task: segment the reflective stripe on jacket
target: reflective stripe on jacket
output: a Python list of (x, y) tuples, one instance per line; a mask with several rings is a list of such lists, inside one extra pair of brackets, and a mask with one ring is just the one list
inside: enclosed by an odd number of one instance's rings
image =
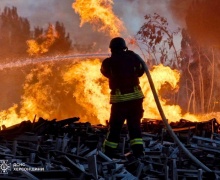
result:
[(111, 104), (114, 103), (122, 102), (127, 101), (139, 99), (144, 98), (144, 95), (141, 89), (139, 88), (137, 87), (139, 86), (135, 86), (134, 89), (134, 91), (130, 93), (122, 94), (119, 89), (116, 89), (115, 94), (111, 94), (110, 97), (110, 102)]

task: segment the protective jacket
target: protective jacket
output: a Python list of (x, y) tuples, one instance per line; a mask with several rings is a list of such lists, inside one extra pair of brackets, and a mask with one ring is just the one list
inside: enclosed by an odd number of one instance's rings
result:
[(139, 99), (143, 98), (144, 96), (139, 85), (139, 77), (143, 75), (144, 71), (144, 69), (142, 65), (140, 60), (140, 56), (133, 52), (133, 51), (128, 50), (126, 51), (121, 51), (117, 53), (113, 53), (111, 57), (107, 58), (102, 62), (101, 71), (102, 74), (109, 79), (109, 86), (111, 90), (110, 103), (114, 103), (132, 100)]

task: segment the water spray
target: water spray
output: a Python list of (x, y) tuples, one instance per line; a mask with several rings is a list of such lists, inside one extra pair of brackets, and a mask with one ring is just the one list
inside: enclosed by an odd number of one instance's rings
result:
[(148, 79), (152, 92), (157, 106), (159, 112), (164, 124), (170, 135), (178, 146), (182, 149), (185, 154), (195, 163), (203, 169), (208, 172), (211, 172), (211, 170), (200, 161), (194, 156), (192, 154), (181, 142), (176, 135), (169, 124), (166, 117), (164, 113), (158, 97), (154, 84), (149, 71), (147, 66), (145, 62), (143, 61), (141, 61), (142, 64), (145, 70), (146, 75)]
[(15, 62), (6, 63), (4, 64), (0, 64), (0, 70), (6, 69), (9, 68), (22, 67), (27, 65), (36, 64), (47, 62), (51, 62), (55, 61), (66, 60), (76, 58), (80, 59), (81, 58), (92, 58), (90, 57), (98, 58), (111, 56), (109, 54), (105, 53), (94, 53), (92, 54), (73, 54), (61, 56), (53, 56), (38, 58), (32, 58), (19, 60)]

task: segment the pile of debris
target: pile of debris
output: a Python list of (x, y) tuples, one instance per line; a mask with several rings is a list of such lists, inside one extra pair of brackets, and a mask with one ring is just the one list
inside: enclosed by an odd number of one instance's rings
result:
[(37, 122), (25, 121), (9, 128), (3, 127), (0, 133), (0, 179), (13, 179), (20, 180), (29, 179), (33, 180), (42, 179), (51, 179), (55, 180), (70, 179), (100, 179), (127, 179), (131, 180), (142, 179), (154, 180), (158, 179), (220, 179), (220, 136), (219, 131), (220, 127), (215, 118), (205, 122), (192, 122), (182, 119), (178, 122), (169, 124), (180, 140), (193, 156), (206, 166), (211, 171), (206, 171), (190, 159), (173, 140), (165, 128), (161, 120), (145, 119), (142, 122), (143, 139), (145, 143), (145, 156), (141, 159), (135, 159), (130, 151), (128, 131), (126, 125), (123, 128), (121, 134), (121, 141), (118, 148), (118, 157), (111, 159), (102, 152), (102, 144), (108, 130), (108, 126), (98, 125), (92, 125), (88, 122), (84, 123), (79, 122), (79, 118), (75, 117), (58, 121), (39, 118)]

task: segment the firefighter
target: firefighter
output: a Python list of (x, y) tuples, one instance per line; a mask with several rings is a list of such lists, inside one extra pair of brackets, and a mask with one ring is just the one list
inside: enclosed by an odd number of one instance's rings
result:
[(144, 110), (142, 105), (144, 96), (142, 92), (141, 88), (139, 84), (139, 79), (144, 73), (144, 68), (142, 65), (141, 61), (143, 62), (140, 56), (132, 51), (128, 50), (126, 43), (124, 39), (120, 37), (116, 37), (111, 40), (109, 47), (111, 51), (111, 56), (103, 61), (101, 67), (101, 72), (104, 76), (108, 78), (109, 82), (110, 94), (110, 99), (111, 109), (109, 123), (109, 128), (107, 136), (103, 144), (103, 150), (105, 154), (111, 158), (114, 158), (120, 139), (120, 133), (126, 119), (129, 133), (130, 146), (133, 154), (136, 158), (138, 158), (144, 155), (144, 150), (143, 141), (141, 133), (141, 119), (143, 115)]

